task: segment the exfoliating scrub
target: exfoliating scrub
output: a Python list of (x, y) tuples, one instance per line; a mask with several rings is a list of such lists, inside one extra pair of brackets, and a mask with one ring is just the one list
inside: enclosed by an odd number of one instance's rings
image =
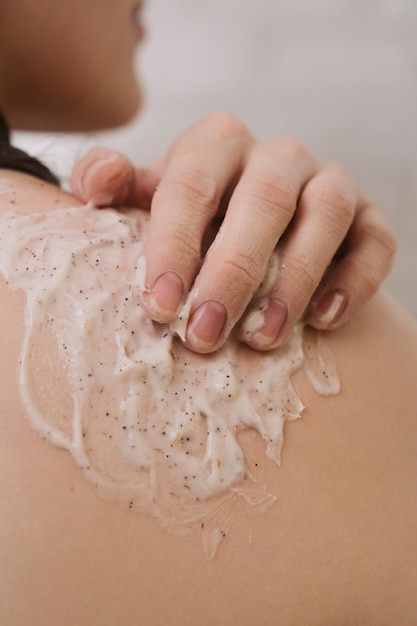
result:
[[(149, 219), (148, 212), (134, 210), (97, 209), (87, 206), (22, 216), (9, 210), (0, 217), (0, 269), (11, 290), (23, 290), (26, 296), (25, 329), (20, 362), (20, 390), (29, 421), (40, 435), (54, 445), (68, 450), (94, 489), (103, 497), (114, 499), (131, 509), (147, 511), (167, 529), (177, 533), (202, 532), (206, 553), (211, 558), (230, 524), (227, 512), (231, 503), (240, 500), (244, 505), (265, 510), (275, 499), (249, 470), (239, 440), (239, 432), (253, 428), (265, 440), (267, 456), (279, 465), (284, 423), (300, 416), (303, 406), (290, 381), (305, 361), (302, 324), (298, 325), (286, 345), (270, 352), (257, 353), (231, 336), (217, 353), (202, 356), (187, 349), (178, 337), (178, 327), (153, 323), (140, 306), (140, 286), (143, 282), (143, 246)], [(319, 393), (335, 393), (340, 388), (332, 363), (324, 361), (314, 340), (309, 345), (307, 373)], [(49, 387), (39, 383), (40, 370)], [(272, 259), (269, 271), (276, 271), (277, 263)]]

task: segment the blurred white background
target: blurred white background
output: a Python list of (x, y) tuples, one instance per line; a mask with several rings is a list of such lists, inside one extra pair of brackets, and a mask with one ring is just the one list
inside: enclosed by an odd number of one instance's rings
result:
[(138, 57), (138, 67), (147, 95), (143, 113), (127, 128), (76, 143), (69, 139), (67, 156), (56, 153), (56, 141), (46, 138), (37, 145), (36, 153), (62, 169), (70, 168), (69, 154), (76, 155), (88, 145), (99, 143), (123, 150), (138, 164), (144, 164), (165, 152), (173, 138), (193, 121), (213, 110), (226, 109), (240, 117), (257, 137), (293, 135), (307, 145), (316, 157), (340, 161), (351, 171), (365, 193), (384, 207), (400, 245), (395, 267), (387, 281), (388, 287), (417, 317), (417, 0), (258, 0), (251, 2), (235, 0), (149, 0), (145, 16), (149, 35)]

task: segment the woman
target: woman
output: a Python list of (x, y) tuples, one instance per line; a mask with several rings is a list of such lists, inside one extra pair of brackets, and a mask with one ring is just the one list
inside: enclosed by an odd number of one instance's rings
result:
[[(205, 352), (217, 349), (240, 319), (259, 284), (276, 243), (281, 238), (284, 270), (265, 304), (265, 325), (253, 334), (240, 333), (253, 348), (270, 349), (285, 341), (304, 311), (340, 245), (344, 241), (343, 259), (326, 276), (310, 307), (310, 322), (319, 328), (335, 327), (347, 321), (375, 291), (391, 266), (395, 245), (380, 208), (363, 198), (349, 175), (338, 164), (319, 164), (298, 141), (283, 138), (257, 143), (239, 121), (227, 114), (214, 114), (181, 134), (166, 157), (143, 172), (135, 171), (117, 154), (94, 150), (74, 172), (74, 189), (84, 200), (93, 196), (97, 203), (127, 201), (147, 207), (153, 199), (151, 228), (145, 254), (148, 267), (146, 285), (153, 290), (143, 298), (143, 304), (153, 320), (171, 321), (191, 288), (200, 263), (202, 238), (209, 222), (225, 213), (221, 243), (214, 254), (207, 257), (200, 273), (199, 295), (193, 300), (193, 316), (186, 342), (193, 350)], [(113, 2), (90, 2), (70, 15), (61, 6), (21, 1), (1, 5), (1, 106), (13, 128), (79, 131), (115, 126), (128, 120), (140, 105), (140, 91), (133, 68), (133, 53), (143, 34), (139, 2), (124, 2), (120, 8)], [(283, 243), (282, 235), (291, 220), (291, 229)], [(105, 157), (104, 171), (100, 174), (100, 156)], [(100, 188), (100, 176), (105, 180), (97, 196), (96, 177)]]
[[(279, 503), (267, 498), (264, 513), (242, 512), (234, 500), (228, 513), (234, 520), (213, 561), (207, 561), (197, 532), (182, 537), (165, 531), (146, 513), (96, 497), (69, 454), (45, 443), (26, 421), (16, 369), (22, 356), (24, 296), (1, 282), (1, 296), (2, 374), (0, 398), (2, 432), (0, 457), (1, 505), (1, 621), (10, 625), (163, 623), (178, 624), (414, 624), (417, 586), (415, 525), (417, 520), (416, 392), (413, 376), (417, 362), (417, 331), (414, 322), (393, 302), (380, 293), (347, 326), (324, 336), (324, 348), (332, 351), (343, 391), (328, 399), (312, 391), (301, 371), (295, 387), (307, 408), (307, 419), (288, 427), (281, 469), (265, 457), (263, 440), (252, 429), (241, 432), (239, 443), (248, 471)], [(305, 149), (291, 141), (255, 142), (236, 120), (224, 115), (214, 115), (186, 131), (174, 145), (167, 158), (144, 172), (136, 172), (117, 154), (103, 164), (94, 152), (74, 172), (74, 187), (84, 199), (146, 205), (153, 198), (150, 231), (144, 247), (143, 306), (162, 323), (174, 319), (198, 270), (198, 253), (206, 228), (216, 214), (224, 216), (222, 234), (203, 264), (191, 295), (191, 316), (184, 342), (199, 353), (217, 349), (243, 314), (266, 270), (272, 250), (292, 218), (283, 240), (278, 270), (261, 301), (261, 324), (250, 309), (240, 324), (240, 338), (266, 353), (288, 337), (350, 226), (346, 245), (316, 295), (328, 298), (322, 307), (322, 326), (342, 324), (372, 293), (391, 262), (392, 242), (375, 207), (363, 201), (349, 177), (336, 166), (319, 167)], [(138, 91), (132, 68), (133, 52), (142, 31), (135, 3), (106, 0), (72, 3), (70, 10), (60, 3), (25, 0), (0, 5), (0, 64), (1, 106), (13, 126), (80, 131), (124, 122), (138, 106)], [(72, 207), (79, 206), (79, 219), (114, 220), (114, 213), (90, 214), (75, 198), (36, 178), (14, 171), (11, 162), (0, 187), (2, 214), (18, 213), (17, 226), (37, 223), (38, 213), (76, 218)], [(38, 334), (34, 384), (44, 408), (68, 405), (68, 389), (54, 373), (55, 347)], [(298, 255), (313, 227), (321, 236), (304, 257)], [(361, 259), (367, 257), (367, 275), (359, 282)], [(221, 145), (228, 156), (216, 171)], [(169, 272), (161, 290), (152, 282)], [(48, 245), (54, 246), (59, 235), (49, 236)], [(261, 357), (247, 350), (245, 360)], [(175, 209), (168, 217), (165, 208), (171, 202)], [(201, 209), (189, 222), (193, 205)], [(336, 196), (337, 218), (330, 215)], [(251, 243), (255, 223), (257, 246)], [(185, 223), (191, 235), (184, 240)], [(173, 240), (182, 254), (172, 251)]]

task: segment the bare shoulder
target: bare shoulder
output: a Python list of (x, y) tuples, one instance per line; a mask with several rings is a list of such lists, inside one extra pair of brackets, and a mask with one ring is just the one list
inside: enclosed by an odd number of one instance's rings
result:
[[(302, 418), (287, 425), (281, 468), (266, 458), (264, 441), (251, 430), (242, 433), (241, 442), (248, 462), (277, 500), (265, 513), (254, 516), (231, 511), (233, 523), (214, 560), (209, 562), (202, 551), (200, 537), (170, 535), (149, 516), (131, 511), (96, 496), (67, 451), (51, 446), (31, 429), (22, 408), (16, 374), (23, 326), (22, 294), (12, 293), (0, 282), (0, 339), (2, 347), (0, 401), (0, 562), (8, 565), (0, 568), (0, 622), (13, 626), (31, 623), (35, 615), (42, 626), (101, 623), (109, 626), (128, 623), (213, 626), (219, 624), (249, 626), (254, 624), (308, 626), (414, 625), (417, 612), (416, 528), (417, 524), (417, 325), (413, 319), (385, 294), (379, 294), (347, 328), (323, 336), (324, 346), (334, 354), (343, 390), (333, 397), (320, 397), (301, 373), (294, 382), (306, 408)], [(27, 213), (74, 205), (73, 197), (31, 178), (22, 186), (22, 176), (9, 173), (7, 190), (0, 186), (0, 209), (14, 208)], [(37, 383), (49, 394), (49, 381), (40, 372)]]
[[(388, 295), (381, 292), (347, 327), (326, 336), (326, 344), (334, 353), (342, 385), (341, 393), (333, 398), (322, 398), (313, 393), (307, 384), (302, 383), (303, 395), (307, 408), (302, 427), (297, 431), (297, 424), (287, 431), (285, 463), (289, 466), (298, 461), (297, 474), (305, 487), (315, 493), (317, 501), (309, 501), (309, 523), (311, 531), (315, 524), (317, 533), (323, 532), (323, 554), (338, 582), (329, 583), (329, 589), (338, 587), (343, 580), (352, 610), (350, 624), (414, 624), (417, 613), (417, 541), (414, 529), (417, 522), (417, 321)], [(341, 616), (328, 623), (344, 623)], [(309, 458), (308, 469), (301, 460)], [(331, 557), (338, 552), (337, 563)], [(300, 471), (306, 471), (301, 480)]]
[(74, 206), (82, 204), (70, 194), (57, 187), (32, 176), (9, 170), (0, 170), (0, 211), (3, 212), (12, 210), (21, 214), (39, 212), (52, 210), (55, 208), (63, 208), (69, 206)]

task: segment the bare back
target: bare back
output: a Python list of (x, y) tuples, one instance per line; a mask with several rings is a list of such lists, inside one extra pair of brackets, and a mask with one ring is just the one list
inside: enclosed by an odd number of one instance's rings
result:
[[(306, 407), (302, 419), (286, 426), (281, 468), (266, 458), (264, 441), (249, 429), (240, 438), (248, 462), (259, 474), (277, 501), (261, 515), (238, 515), (212, 562), (205, 557), (197, 536), (177, 536), (162, 529), (149, 515), (131, 511), (97, 497), (68, 453), (50, 445), (35, 433), (25, 418), (18, 387), (17, 373), (23, 329), (23, 294), (11, 293), (2, 281), (0, 285), (1, 386), (0, 393), (0, 489), (2, 494), (0, 520), (0, 622), (9, 626), (118, 624), (245, 625), (412, 625), (417, 623), (417, 428), (417, 328), (415, 322), (389, 298), (381, 293), (346, 329), (326, 335), (325, 340), (335, 357), (343, 391), (332, 397), (322, 397), (315, 392), (301, 372), (293, 382)], [(28, 212), (74, 205), (73, 197), (28, 177), (10, 173), (14, 187), (2, 192), (2, 200)], [(40, 363), (39, 385), (49, 389)]]

